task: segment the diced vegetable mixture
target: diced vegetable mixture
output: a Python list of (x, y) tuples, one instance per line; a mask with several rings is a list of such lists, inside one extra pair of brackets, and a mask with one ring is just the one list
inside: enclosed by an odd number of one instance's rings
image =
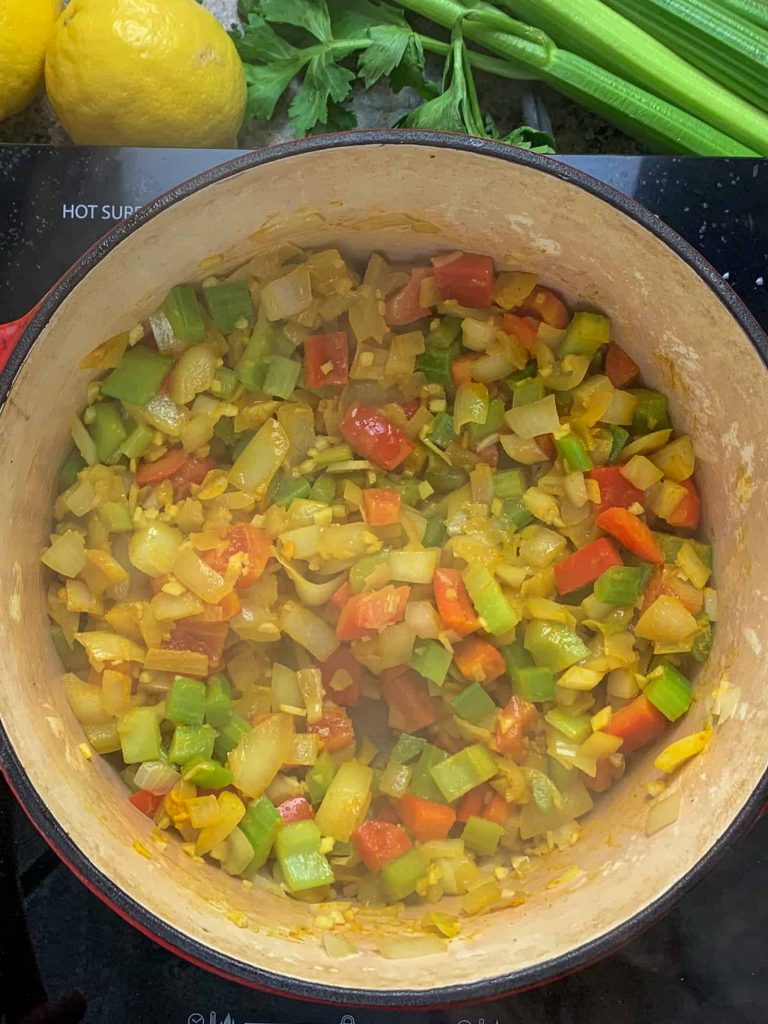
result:
[[(335, 249), (307, 253), (287, 244), (261, 254), (229, 277), (176, 286), (147, 322), (102, 344), (82, 364), (95, 373), (82, 415), (72, 420), (73, 450), (60, 469), (51, 540), (41, 559), (49, 570), (48, 605), (68, 699), (92, 749), (114, 762), (131, 792), (126, 798), (160, 828), (177, 831), (191, 855), (213, 857), (228, 873), (249, 878), (263, 869), (299, 899), (433, 902), (457, 894), (470, 914), (498, 906), (509, 859), (576, 841), (580, 819), (624, 773), (628, 756), (658, 739), (692, 704), (691, 671), (709, 655), (716, 609), (711, 547), (696, 537), (701, 512), (692, 441), (674, 434), (666, 396), (643, 385), (637, 364), (613, 340), (607, 315), (569, 308), (531, 272), (497, 270), (489, 256), (453, 251), (416, 266), (391, 265), (378, 253), (356, 268)], [(680, 763), (672, 745), (665, 771)]]

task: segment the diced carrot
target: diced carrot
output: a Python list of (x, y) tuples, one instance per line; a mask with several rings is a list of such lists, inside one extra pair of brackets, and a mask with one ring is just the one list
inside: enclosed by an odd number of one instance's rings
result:
[(471, 381), (473, 367), (477, 357), (470, 355), (462, 355), (453, 360), (451, 366), (451, 375), (453, 384), (457, 388), (462, 384)]
[(596, 521), (597, 526), (618, 540), (621, 545), (641, 559), (654, 564), (664, 564), (664, 558), (659, 545), (647, 524), (627, 509), (614, 507), (605, 510), (598, 515)]
[(483, 683), (491, 682), (503, 675), (506, 669), (503, 657), (497, 648), (486, 639), (479, 637), (469, 637), (454, 647), (454, 659), (459, 669), (466, 678), (472, 681)]
[(374, 635), (385, 626), (402, 621), (411, 587), (407, 586), (396, 587), (388, 585), (379, 589), (352, 595), (343, 607), (336, 626), (336, 636), (343, 640), (358, 639)]
[(320, 720), (307, 726), (307, 732), (319, 735), (324, 750), (331, 752), (343, 749), (353, 743), (355, 739), (353, 724), (345, 710), (333, 702), (324, 702), (323, 707), (323, 714)]
[(654, 741), (665, 731), (669, 720), (645, 697), (642, 693), (629, 704), (613, 713), (608, 725), (602, 730), (610, 735), (622, 738), (623, 742), (621, 749), (621, 753), (630, 753)]
[(161, 795), (157, 795), (147, 790), (140, 790), (128, 797), (130, 803), (148, 817), (152, 818), (165, 798)]
[(486, 783), (472, 789), (463, 796), (459, 801), (456, 811), (456, 817), (459, 822), (465, 822), (471, 817), (478, 817), (482, 816), (490, 790)]
[(346, 604), (351, 596), (351, 586), (349, 581), (344, 581), (339, 587), (330, 597), (330, 602), (340, 609)]
[(464, 636), (479, 628), (480, 624), (459, 570), (449, 569), (436, 569), (433, 579), (433, 586), (439, 614), (445, 628)]
[(636, 381), (640, 373), (640, 368), (623, 349), (617, 343), (610, 343), (607, 348), (605, 362), (605, 373), (615, 388), (622, 389)]
[(525, 753), (524, 736), (534, 730), (538, 719), (538, 714), (534, 705), (515, 695), (508, 702), (497, 716), (495, 736), (495, 746), (499, 752), (510, 756), (515, 760), (521, 760)]
[(532, 316), (537, 317), (556, 329), (566, 329), (570, 320), (570, 314), (567, 308), (560, 298), (552, 290), (536, 285), (523, 304), (514, 311), (521, 316)]
[(559, 595), (565, 595), (595, 581), (609, 568), (623, 564), (618, 552), (610, 539), (603, 537), (587, 545), (554, 565), (554, 574)]
[(140, 486), (158, 483), (171, 477), (179, 471), (187, 460), (188, 456), (181, 448), (169, 450), (166, 454), (152, 462), (145, 462), (138, 466), (136, 473), (136, 483)]
[(397, 491), (390, 488), (365, 488), (363, 492), (363, 508), (365, 521), (371, 526), (382, 526), (394, 524), (400, 522), (401, 496)]
[(446, 805), (433, 802), (411, 794), (406, 794), (400, 799), (398, 807), (401, 818), (405, 826), (417, 840), (424, 842), (446, 838), (456, 820), (456, 814), (452, 808)]
[(681, 486), (685, 488), (688, 493), (668, 516), (666, 521), (673, 526), (689, 529), (697, 529), (700, 523), (701, 511), (701, 503), (699, 493), (695, 483), (691, 478), (681, 482)]
[(383, 697), (390, 708), (399, 716), (401, 731), (416, 732), (436, 722), (439, 716), (435, 701), (429, 695), (426, 683), (416, 672), (406, 667), (404, 671), (397, 675), (383, 673), (380, 678)]
[(506, 822), (509, 812), (509, 806), (507, 802), (501, 794), (495, 793), (488, 802), (481, 816), (485, 819), (492, 821), (497, 824), (503, 826)]
[(412, 841), (400, 825), (380, 818), (379, 820), (367, 820), (353, 832), (351, 838), (368, 870), (374, 872), (378, 871), (390, 861), (405, 854), (412, 847)]
[(420, 299), (421, 283), (425, 278), (434, 276), (433, 268), (417, 267), (411, 270), (408, 281), (387, 298), (385, 309), (385, 318), (388, 325), (393, 326), (404, 326), (429, 316), (431, 310), (421, 307)]
[(503, 317), (502, 328), (506, 334), (514, 336), (526, 350), (533, 351), (536, 343), (538, 322), (535, 318), (528, 316), (521, 316), (507, 312)]

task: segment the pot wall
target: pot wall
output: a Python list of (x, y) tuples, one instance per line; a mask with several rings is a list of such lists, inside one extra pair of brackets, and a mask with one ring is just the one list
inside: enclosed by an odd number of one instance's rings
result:
[[(51, 813), (45, 829), (63, 833), (56, 844), (75, 848), (116, 887), (111, 896), (126, 912), (199, 957), (248, 979), (324, 998), (388, 1001), (437, 1002), (492, 993), (555, 972), (587, 955), (594, 944), (677, 885), (733, 824), (768, 767), (764, 651), (768, 644), (768, 563), (763, 537), (768, 481), (763, 403), (766, 370), (738, 323), (696, 272), (646, 228), (594, 195), (550, 172), (495, 156), (444, 148), (440, 145), (342, 145), (257, 165), (216, 182), (157, 214), (105, 255), (54, 312), (20, 371), (0, 417), (0, 520), (6, 524), (0, 559), (0, 598), (5, 636), (0, 649), (0, 714), (13, 754)], [(79, 359), (99, 342), (131, 326), (157, 306), (173, 283), (222, 271), (281, 239), (307, 246), (337, 244), (348, 256), (376, 250), (406, 259), (459, 248), (493, 254), (500, 266), (533, 270), (579, 304), (602, 308), (616, 320), (616, 338), (640, 364), (647, 381), (670, 392), (676, 425), (694, 435), (710, 532), (716, 545), (720, 614), (713, 657), (700, 675), (700, 702), (671, 734), (676, 738), (701, 726), (711, 688), (725, 675), (743, 694), (735, 718), (719, 729), (709, 751), (679, 773), (683, 796), (679, 821), (654, 837), (645, 837), (645, 782), (655, 776), (652, 748), (584, 822), (584, 837), (576, 847), (539, 860), (525, 879), (506, 883), (526, 902), (467, 922), (445, 955), (402, 961), (383, 959), (375, 950), (382, 934), (403, 935), (403, 926), (361, 912), (348, 936), (363, 952), (347, 960), (329, 960), (312, 928), (313, 913), (306, 905), (280, 898), (259, 882), (250, 890), (213, 867), (193, 863), (174, 842), (158, 847), (149, 821), (127, 804), (123, 783), (98, 756), (88, 762), (77, 748), (83, 737), (58, 684), (62, 672), (48, 635), (39, 551), (47, 541), (52, 482), (69, 443), (68, 423), (85, 390)], [(248, 926), (242, 929), (226, 916), (230, 910), (247, 915)], [(580, 957), (553, 964), (577, 949)]]

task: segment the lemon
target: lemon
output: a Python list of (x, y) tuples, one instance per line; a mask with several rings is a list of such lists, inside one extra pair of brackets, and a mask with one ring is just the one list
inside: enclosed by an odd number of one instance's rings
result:
[(76, 144), (148, 146), (233, 146), (244, 114), (246, 87), (242, 66), (233, 43), (217, 20), (194, 0), (71, 0), (59, 19), (46, 55), (45, 78), (49, 99), (61, 123)]
[(0, 120), (21, 111), (30, 103), (42, 84), (45, 51), (60, 9), (59, 0), (0, 0)]

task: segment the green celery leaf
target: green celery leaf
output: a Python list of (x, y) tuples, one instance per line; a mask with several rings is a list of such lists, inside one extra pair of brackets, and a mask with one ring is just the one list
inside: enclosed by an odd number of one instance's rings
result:
[(331, 101), (328, 105), (327, 121), (323, 124), (316, 125), (315, 128), (309, 130), (307, 134), (321, 134), (336, 131), (345, 131), (357, 128), (358, 120), (354, 112), (341, 104)]
[(300, 88), (289, 107), (289, 118), (299, 133), (306, 133), (318, 124), (327, 124), (329, 99), (339, 104), (349, 96), (355, 76), (353, 72), (335, 63), (329, 54), (323, 53), (312, 57), (308, 65)]
[(310, 33), (321, 42), (327, 43), (333, 39), (332, 34), (330, 17), (325, 0), (261, 0), (260, 8), (264, 18), (271, 22), (290, 25), (303, 29)]
[(253, 13), (249, 13), (246, 23), (238, 29), (230, 33), (241, 58), (245, 63), (266, 63), (271, 61), (289, 59), (296, 56), (298, 51), (289, 43), (280, 37), (261, 15)]
[(555, 140), (551, 134), (528, 126), (520, 126), (498, 140), (537, 153), (546, 154), (556, 153)]
[(301, 69), (306, 59), (300, 55), (294, 59), (277, 61), (269, 65), (255, 66), (251, 64), (244, 64), (244, 72), (247, 85), (247, 102), (246, 113), (247, 117), (259, 120), (268, 121), (273, 115), (277, 102), (294, 77)]
[(389, 74), (399, 65), (406, 55), (412, 35), (409, 29), (404, 29), (394, 25), (381, 25), (370, 28), (369, 35), (373, 44), (363, 51), (359, 60), (359, 73), (367, 89), (382, 77)]

